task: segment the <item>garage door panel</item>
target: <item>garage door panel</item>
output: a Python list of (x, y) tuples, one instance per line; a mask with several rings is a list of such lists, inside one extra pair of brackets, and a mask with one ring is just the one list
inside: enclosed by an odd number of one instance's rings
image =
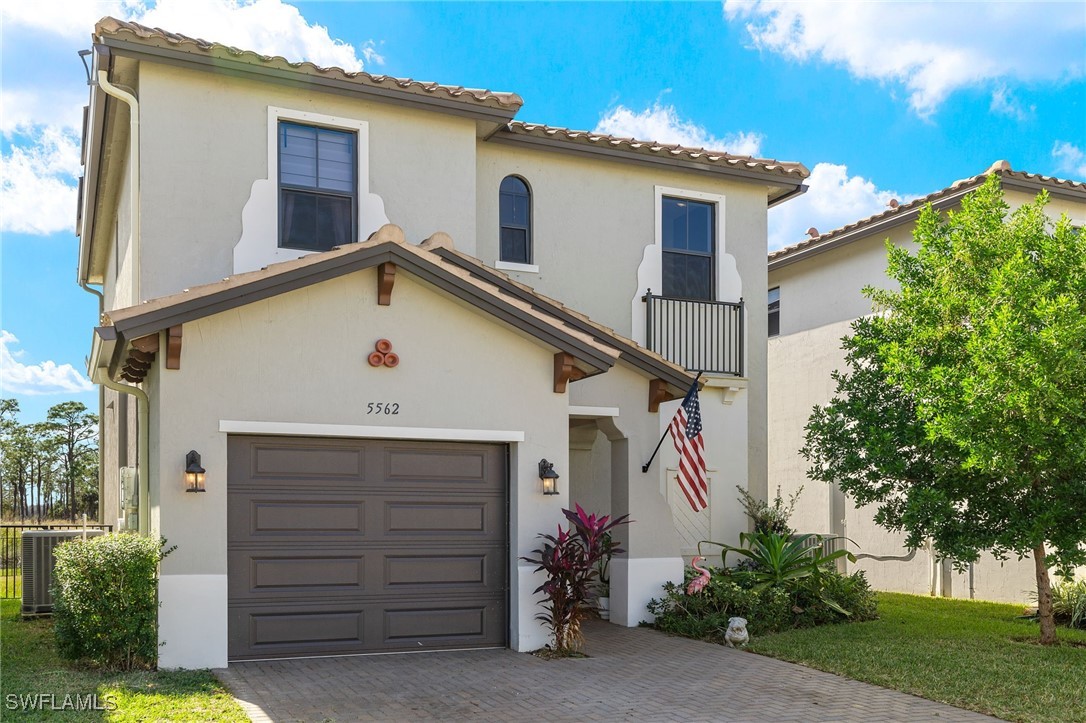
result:
[(231, 490), (228, 517), (228, 533), (230, 541), (241, 543), (255, 541), (287, 543), (297, 543), (309, 540), (333, 542), (337, 537), (342, 540), (363, 538), (365, 534), (366, 501), (360, 494), (319, 493), (305, 490), (264, 492), (243, 490), (237, 491)]
[(473, 639), (485, 640), (487, 633), (488, 612), (493, 615), (486, 605), (469, 605), (465, 606), (428, 607), (416, 609), (397, 608), (384, 610), (385, 632), (384, 643), (394, 645), (427, 641), (434, 642), (448, 642), (454, 639), (465, 641)]
[(292, 445), (286, 446), (254, 444), (252, 448), (251, 457), (252, 479), (265, 480), (281, 478), (300, 479), (347, 479), (358, 481), (365, 479), (365, 449), (353, 447), (303, 445)]
[(230, 437), (229, 462), (230, 483), (265, 488), (291, 486), (302, 480), (318, 481), (327, 486), (356, 486), (366, 480), (368, 448), (354, 440), (293, 439), (288, 442), (274, 438)]
[(318, 597), (333, 594), (359, 595), (366, 593), (365, 576), (365, 554), (359, 550), (322, 548), (311, 550), (294, 551), (236, 550), (230, 552), (228, 558), (228, 593), (231, 599), (258, 598), (305, 595)]
[(310, 606), (302, 610), (295, 606), (286, 606), (279, 608), (236, 608), (231, 610), (229, 625), (231, 658), (273, 657), (287, 655), (323, 654), (353, 651), (366, 646), (366, 613), (360, 605), (336, 605)]
[(448, 593), (458, 592), (479, 593), (500, 584), (504, 576), (504, 550), (459, 551), (453, 554), (444, 548), (440, 550), (421, 550), (384, 556), (384, 577), (381, 588), (386, 591), (423, 592), (428, 591)]
[(385, 479), (397, 481), (449, 480), (473, 483), (482, 486), (487, 486), (487, 455), (485, 450), (467, 451), (441, 450), (421, 450), (417, 448), (386, 449), (385, 456)]
[(429, 536), (448, 534), (459, 536), (472, 532), (477, 537), (492, 534), (502, 517), (497, 505), (489, 500), (455, 502), (428, 502), (397, 500), (385, 500), (384, 507), (385, 512), (383, 530), (388, 536), (414, 536), (422, 534)]

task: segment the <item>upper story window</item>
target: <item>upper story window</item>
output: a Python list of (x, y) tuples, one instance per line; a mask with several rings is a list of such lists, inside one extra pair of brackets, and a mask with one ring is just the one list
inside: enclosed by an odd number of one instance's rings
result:
[(499, 192), (500, 241), (500, 260), (504, 262), (524, 264), (530, 264), (532, 253), (531, 204), (531, 193), (524, 179), (511, 175), (502, 180)]
[(778, 336), (780, 332), (780, 291), (779, 287), (774, 287), (768, 291), (768, 337)]
[(350, 243), (356, 238), (357, 180), (357, 138), (354, 132), (337, 130), (286, 122), (279, 122), (279, 247), (319, 252)]
[(714, 258), (715, 250), (716, 204), (666, 196), (661, 199), (662, 287), (664, 296), (675, 298), (710, 300), (714, 299)]

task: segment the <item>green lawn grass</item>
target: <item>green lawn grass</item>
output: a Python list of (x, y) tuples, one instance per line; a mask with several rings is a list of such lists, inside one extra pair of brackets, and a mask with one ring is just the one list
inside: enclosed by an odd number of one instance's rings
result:
[[(22, 620), (19, 614), (21, 600), (2, 600), (0, 606), (0, 719), (6, 721), (217, 721), (244, 723), (249, 720), (240, 707), (209, 671), (142, 671), (123, 673), (108, 673), (76, 667), (60, 659), (55, 650), (51, 620), (47, 618)], [(80, 696), (85, 704), (88, 695), (97, 695), (98, 706), (114, 710), (50, 710), (63, 707), (66, 696)], [(42, 710), (19, 710), (19, 699), (8, 696), (26, 696), (36, 694), (52, 695)]]
[(1016, 618), (1024, 611), (1021, 606), (879, 592), (879, 620), (790, 631), (757, 638), (748, 646), (754, 652), (1014, 721), (1086, 721), (1086, 631), (1059, 627), (1060, 646), (1044, 647), (1036, 643), (1039, 632), (1037, 623)]

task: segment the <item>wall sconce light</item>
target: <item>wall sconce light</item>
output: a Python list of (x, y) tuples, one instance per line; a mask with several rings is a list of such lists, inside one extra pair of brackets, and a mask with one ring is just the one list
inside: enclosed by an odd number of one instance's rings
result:
[(555, 495), (559, 494), (557, 483), (559, 476), (554, 470), (554, 465), (544, 458), (539, 461), (539, 476), (541, 480), (544, 495)]
[(186, 456), (186, 467), (185, 471), (186, 491), (194, 493), (199, 492), (205, 492), (205, 475), (206, 471), (201, 465), (201, 461), (199, 453), (192, 449)]

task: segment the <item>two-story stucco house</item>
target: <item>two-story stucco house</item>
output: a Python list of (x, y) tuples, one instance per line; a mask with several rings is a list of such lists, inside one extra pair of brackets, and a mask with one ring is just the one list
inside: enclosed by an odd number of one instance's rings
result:
[[(105, 18), (96, 26), (79, 214), (79, 283), (101, 296), (102, 322), (93, 335), (89, 372), (102, 386), (103, 518), (178, 546), (161, 565), (161, 666), (220, 666), (233, 659), (492, 646), (529, 650), (546, 644), (546, 631), (536, 619), (540, 574), (522, 560), (575, 502), (594, 512), (632, 515), (611, 573), (612, 622), (636, 626), (665, 580), (681, 578), (684, 552), (700, 538), (733, 540), (748, 524), (735, 501), (736, 484), (764, 497), (766, 489), (766, 318), (745, 312), (743, 296), (766, 288), (766, 209), (804, 190), (804, 166), (523, 123), (514, 119), (523, 102), (517, 95), (318, 68)], [(702, 371), (700, 396), (710, 488), (709, 511), (694, 513), (675, 488), (676, 453), (668, 442), (646, 473), (641, 471), (697, 373)], [(557, 494), (544, 494), (545, 460), (558, 475)]]
[(892, 202), (886, 211), (826, 233), (812, 232), (811, 238), (769, 254), (769, 330), (768, 353), (769, 405), (769, 486), (786, 497), (803, 487), (792, 524), (800, 530), (846, 536), (856, 542), (860, 559), (847, 567), (863, 570), (875, 589), (1024, 603), (1036, 587), (1033, 559), (999, 561), (986, 554), (965, 573), (956, 573), (949, 560), (936, 561), (928, 550), (906, 551), (903, 534), (890, 533), (874, 524), (872, 509), (856, 509), (837, 488), (806, 479), (807, 462), (799, 453), (804, 441), (804, 429), (814, 406), (828, 403), (835, 392), (831, 371), (846, 368), (840, 340), (851, 333), (852, 320), (872, 312), (870, 302), (861, 292), (865, 286), (888, 288), (886, 242), (915, 249), (912, 234), (920, 210), (929, 203), (941, 211), (953, 210), (991, 174), (999, 175), (1006, 203), (1013, 209), (1033, 200), (1043, 189), (1051, 195), (1047, 210), (1054, 219), (1065, 213), (1076, 226), (1086, 224), (1086, 183), (1014, 171), (1006, 161), (999, 161), (984, 172), (907, 203)]

